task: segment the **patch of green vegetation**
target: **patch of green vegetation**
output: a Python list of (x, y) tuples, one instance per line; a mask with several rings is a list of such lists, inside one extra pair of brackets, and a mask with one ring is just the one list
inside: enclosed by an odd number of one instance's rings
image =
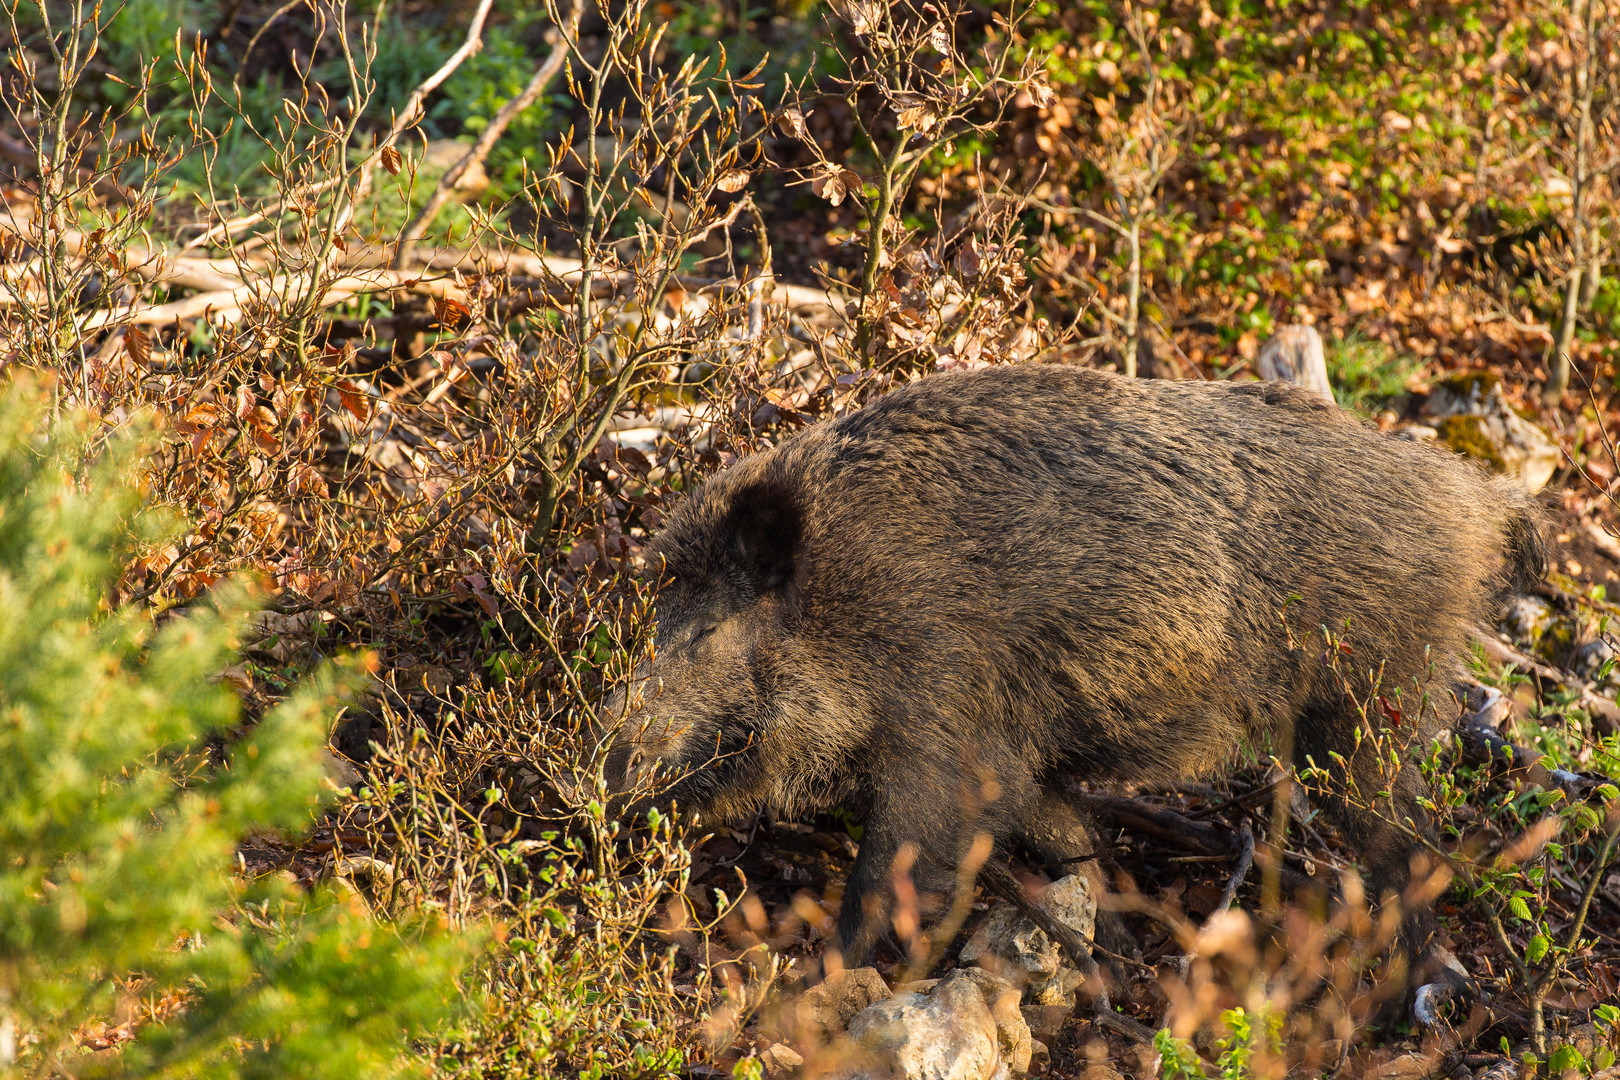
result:
[(1450, 374), (1437, 382), (1434, 389), (1447, 392), (1460, 399), (1483, 399), (1489, 392), (1500, 384), (1500, 377), (1496, 372), (1487, 370), (1469, 370)]
[(1395, 402), (1406, 393), (1406, 383), (1422, 366), (1421, 360), (1408, 354), (1398, 353), (1382, 342), (1354, 335), (1328, 345), (1325, 359), (1335, 398), (1343, 408), (1369, 415)]
[(1602, 278), (1590, 304), (1590, 312), (1593, 323), (1598, 327), (1605, 328), (1612, 333), (1620, 334), (1620, 279), (1610, 274)]
[(1454, 415), (1443, 418), (1438, 425), (1440, 440), (1456, 452), (1487, 464), (1498, 472), (1506, 467), (1495, 445), (1485, 430), (1483, 418), (1472, 415)]

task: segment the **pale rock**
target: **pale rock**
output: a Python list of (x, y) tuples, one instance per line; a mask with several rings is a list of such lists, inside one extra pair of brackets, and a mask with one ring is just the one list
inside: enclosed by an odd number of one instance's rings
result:
[(981, 969), (964, 968), (952, 971), (939, 980), (921, 985), (927, 989), (902, 991), (861, 1011), (849, 1022), (849, 1034), (872, 1058), (854, 1075), (864, 1080), (1007, 1080), (1027, 1074), (1034, 1046), (1018, 1006), (1019, 992), (1010, 982)]
[(1501, 623), (1513, 637), (1517, 641), (1533, 644), (1538, 641), (1551, 622), (1552, 612), (1548, 602), (1537, 596), (1517, 596), (1504, 606), (1501, 617)]
[(1420, 1053), (1400, 1055), (1369, 1074), (1377, 1080), (1425, 1080), (1436, 1071), (1437, 1063), (1434, 1057)]
[[(1616, 657), (1615, 650), (1604, 638), (1597, 638), (1579, 647), (1572, 660), (1571, 666), (1581, 677), (1589, 681), (1596, 681), (1604, 665)], [(1613, 681), (1618, 671), (1612, 669), (1606, 681)]]
[[(1025, 987), (1027, 1000), (1034, 1005), (1072, 1008), (1084, 977), (1068, 960), (1059, 945), (1010, 903), (996, 907), (959, 954), (963, 963), (976, 964)], [(1039, 902), (1053, 917), (1089, 941), (1094, 935), (1097, 904), (1093, 888), (1084, 876), (1077, 874), (1058, 879), (1043, 891)]]
[(1424, 442), (1432, 442), (1439, 440), (1439, 431), (1432, 426), (1417, 424), (1411, 424), (1399, 430), (1396, 434), (1411, 441)]
[(777, 1043), (768, 1047), (758, 1056), (767, 1077), (776, 1078), (788, 1075), (803, 1065), (805, 1060), (802, 1055), (783, 1043)]
[(1480, 461), (1495, 471), (1516, 478), (1527, 492), (1534, 494), (1546, 486), (1563, 458), (1556, 444), (1537, 424), (1516, 412), (1502, 396), (1500, 381), (1492, 374), (1467, 371), (1444, 380), (1435, 387), (1424, 407), (1425, 414), (1433, 419), (1441, 441), (1455, 451)]
[(796, 1004), (795, 1011), (800, 1026), (809, 1039), (818, 1040), (844, 1031), (856, 1015), (873, 1004), (890, 996), (889, 988), (875, 968), (865, 967), (838, 972), (806, 991)]

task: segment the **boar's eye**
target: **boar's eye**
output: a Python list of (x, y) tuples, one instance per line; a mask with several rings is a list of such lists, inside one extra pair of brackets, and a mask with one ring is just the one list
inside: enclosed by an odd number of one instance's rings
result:
[(694, 633), (688, 643), (688, 648), (694, 647), (714, 633), (717, 628), (717, 624), (711, 624), (701, 628)]

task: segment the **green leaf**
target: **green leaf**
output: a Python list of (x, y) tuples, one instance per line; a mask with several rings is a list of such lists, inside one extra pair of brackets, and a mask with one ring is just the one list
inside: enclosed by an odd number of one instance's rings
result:
[(1548, 1061), (1548, 1071), (1554, 1074), (1558, 1074), (1571, 1070), (1584, 1070), (1587, 1064), (1585, 1057), (1578, 1049), (1571, 1045), (1563, 1045), (1554, 1050)]
[(1527, 962), (1531, 964), (1536, 964), (1547, 954), (1551, 946), (1550, 938), (1542, 934), (1538, 934), (1529, 941), (1525, 954)]
[(1509, 904), (1511, 912), (1518, 918), (1527, 922), (1531, 920), (1532, 916), (1529, 907), (1522, 896), (1516, 895), (1510, 898)]

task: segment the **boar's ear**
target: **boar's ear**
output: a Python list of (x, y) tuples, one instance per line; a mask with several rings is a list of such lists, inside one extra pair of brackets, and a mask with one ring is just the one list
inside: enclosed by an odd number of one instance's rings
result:
[(802, 532), (802, 514), (797, 500), (788, 486), (780, 481), (769, 480), (749, 484), (734, 495), (728, 518), (728, 530), (738, 562), (759, 595), (780, 591), (793, 580)]

